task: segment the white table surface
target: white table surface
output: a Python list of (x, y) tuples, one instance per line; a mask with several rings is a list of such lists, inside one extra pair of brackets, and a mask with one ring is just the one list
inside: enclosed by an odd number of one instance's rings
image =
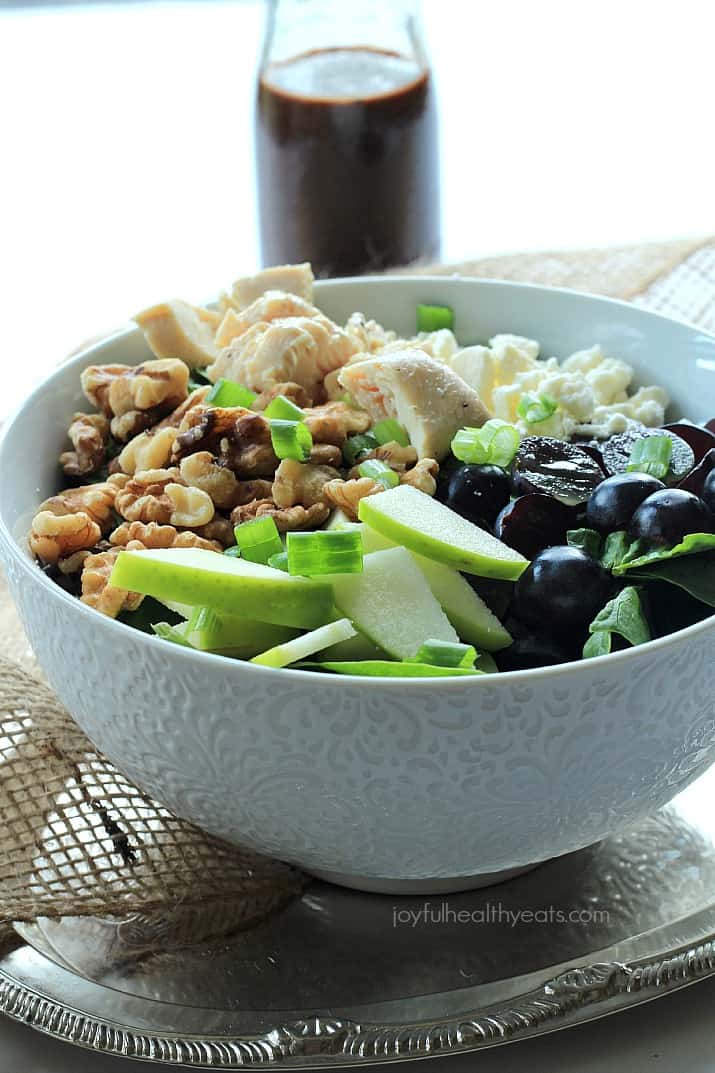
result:
[[(86, 338), (121, 323), (142, 306), (171, 295), (202, 300), (257, 264), (251, 133), (252, 91), (262, 14), (258, 1), (173, 3), (14, 9), (0, 4), (0, 293), (2, 300), (0, 417), (68, 350)], [(712, 7), (701, 0), (679, 0), (678, 5), (641, 0), (602, 0), (598, 5), (562, 0), (507, 0), (485, 5), (469, 0), (425, 0), (425, 22), (440, 93), (443, 169), (443, 255), (446, 261), (524, 249), (584, 247), (715, 232), (712, 190)], [(448, 1059), (452, 1069), (540, 1073), (565, 1068), (582, 1073), (698, 1073), (712, 1070), (714, 980), (600, 1023), (469, 1057)], [(0, 1020), (0, 1073), (129, 1073), (146, 1065), (88, 1054)]]

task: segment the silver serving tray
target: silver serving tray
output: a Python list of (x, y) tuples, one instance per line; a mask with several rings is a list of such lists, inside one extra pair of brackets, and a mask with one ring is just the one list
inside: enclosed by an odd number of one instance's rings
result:
[[(328, 1068), (475, 1050), (568, 1027), (657, 997), (715, 973), (715, 767), (665, 809), (625, 833), (492, 888), (451, 896), (399, 898), (357, 893), (315, 882), (283, 912), (252, 930), (186, 945), (187, 915), (157, 921), (137, 916), (123, 920), (69, 919), (16, 926), (16, 941), (0, 958), (0, 1009), (47, 1034), (101, 1052), (198, 1068), (224, 1068), (275, 1063), (298, 1068)], [(194, 923), (206, 935), (207, 916)]]

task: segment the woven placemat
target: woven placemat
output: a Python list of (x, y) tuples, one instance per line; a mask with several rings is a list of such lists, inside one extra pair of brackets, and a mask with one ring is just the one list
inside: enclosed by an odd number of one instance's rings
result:
[[(0, 923), (44, 916), (137, 914), (142, 921), (152, 917), (152, 932), (166, 941), (220, 932), (255, 922), (299, 891), (304, 880), (294, 869), (228, 846), (203, 834), (142, 794), (95, 750), (45, 685), (4, 583), (0, 578), (0, 772)], [(409, 270), (421, 274), (453, 274), (534, 282), (624, 298), (715, 332), (715, 238), (657, 243), (604, 250), (546, 252), (495, 257), (453, 265), (420, 266)]]

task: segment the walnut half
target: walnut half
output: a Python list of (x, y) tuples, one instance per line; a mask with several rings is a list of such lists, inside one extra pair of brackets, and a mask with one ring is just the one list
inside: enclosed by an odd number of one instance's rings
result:
[(384, 485), (368, 477), (346, 480), (336, 479), (329, 482), (323, 487), (323, 494), (328, 504), (341, 510), (353, 521), (358, 521), (358, 507), (360, 499), (385, 491)]
[(323, 488), (330, 481), (341, 478), (338, 470), (330, 466), (323, 466), (300, 462), (290, 459), (284, 459), (277, 468), (274, 479), (272, 493), (276, 505), (280, 507), (288, 507), (298, 504), (309, 507), (316, 503), (324, 501)]
[(81, 601), (113, 619), (123, 611), (132, 611), (138, 609), (144, 596), (110, 585), (110, 577), (120, 549), (114, 549), (89, 556), (84, 560), (81, 579), (82, 590)]
[(90, 402), (102, 410), (107, 417), (120, 417), (133, 411), (146, 411), (161, 407), (165, 410), (173, 409), (187, 398), (189, 371), (187, 366), (177, 358), (152, 360), (135, 367), (120, 365), (90, 366), (81, 373), (82, 389)]
[(104, 533), (111, 527), (114, 502), (116, 489), (110, 481), (97, 483), (79, 487), (66, 489), (44, 501), (38, 508), (38, 512), (48, 512), (58, 517), (82, 513), (88, 516)]
[(209, 495), (200, 489), (187, 487), (176, 468), (141, 471), (129, 479), (120, 473), (108, 479), (117, 486), (115, 505), (118, 512), (125, 520), (190, 528), (202, 526), (210, 522), (216, 510)]
[(99, 470), (105, 459), (109, 432), (109, 422), (103, 414), (88, 414), (79, 412), (74, 414), (68, 430), (68, 435), (74, 450), (62, 453), (59, 460), (64, 472), (71, 476), (86, 476)]
[(277, 506), (272, 499), (258, 500), (246, 505), (236, 507), (231, 515), (231, 520), (234, 525), (239, 525), (246, 521), (261, 517), (272, 516), (279, 532), (287, 532), (305, 529), (317, 528), (325, 522), (330, 512), (330, 508), (325, 503), (319, 502), (307, 508), (300, 505), (296, 505), (282, 508)]
[(138, 543), (147, 549), (164, 549), (182, 547), (199, 548), (219, 552), (223, 551), (223, 546), (215, 540), (205, 539), (192, 532), (178, 532), (174, 526), (168, 525), (160, 525), (155, 522), (145, 523), (137, 522), (123, 522), (110, 536), (110, 542), (114, 547), (121, 548), (126, 547), (131, 543)]
[(46, 510), (41, 510), (34, 517), (28, 543), (33, 553), (45, 563), (55, 563), (61, 558), (70, 557), (76, 552), (94, 547), (101, 538), (101, 531), (99, 526), (87, 513), (81, 512), (58, 515)]

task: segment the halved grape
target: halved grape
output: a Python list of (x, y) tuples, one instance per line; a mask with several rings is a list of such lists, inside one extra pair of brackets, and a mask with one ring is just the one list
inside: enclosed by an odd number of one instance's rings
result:
[(603, 460), (602, 447), (602, 441), (593, 440), (584, 440), (574, 439), (573, 444), (589, 455), (599, 465), (605, 477), (609, 475)]
[(533, 491), (551, 496), (570, 507), (585, 503), (604, 478), (604, 474), (598, 462), (589, 454), (575, 445), (549, 437), (532, 436), (524, 439), (514, 461), (514, 489), (519, 496)]
[(707, 452), (715, 446), (715, 433), (706, 428), (687, 421), (680, 421), (664, 425), (662, 431), (667, 431), (676, 435), (687, 443), (693, 449), (695, 464), (699, 463)]
[(603, 456), (605, 464), (610, 474), (626, 472), (629, 464), (634, 443), (641, 438), (667, 435), (672, 439), (673, 443), (669, 474), (664, 480), (666, 484), (675, 484), (687, 475), (696, 463), (693, 450), (685, 440), (669, 430), (642, 426), (611, 437), (603, 446)]
[(528, 559), (532, 559), (546, 547), (565, 544), (567, 531), (576, 524), (576, 510), (550, 495), (537, 492), (531, 492), (512, 501), (500, 512), (495, 524), (495, 535), (506, 544), (518, 551)]

